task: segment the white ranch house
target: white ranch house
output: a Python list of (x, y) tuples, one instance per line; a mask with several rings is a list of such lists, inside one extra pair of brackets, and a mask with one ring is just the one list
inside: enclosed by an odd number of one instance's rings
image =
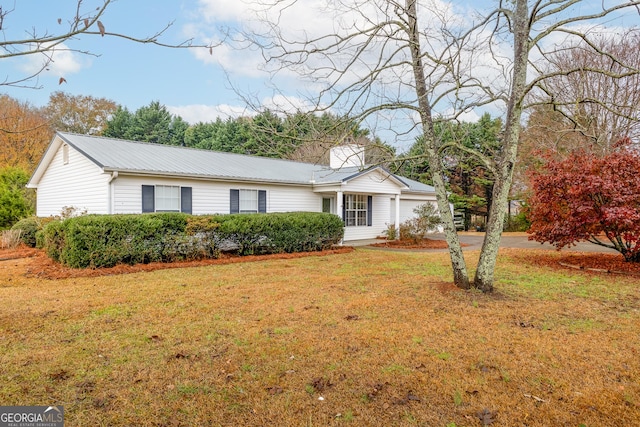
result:
[(212, 151), (58, 132), (52, 140), (27, 186), (37, 190), (37, 216), (44, 217), (58, 215), (66, 208), (71, 207), (94, 214), (118, 214), (169, 211), (179, 211), (195, 214), (310, 211), (315, 212), (329, 212), (340, 216), (345, 222), (344, 242), (376, 238), (384, 233), (390, 223), (397, 226), (414, 215), (413, 208), (428, 202), (435, 204), (435, 193), (433, 187), (392, 174), (383, 167), (363, 165), (362, 147), (351, 145), (338, 147), (331, 152), (331, 167), (314, 164)]

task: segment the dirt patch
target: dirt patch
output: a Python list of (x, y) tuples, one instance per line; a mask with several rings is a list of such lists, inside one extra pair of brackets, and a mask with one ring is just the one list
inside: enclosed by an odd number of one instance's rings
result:
[[(379, 247), (383, 247), (399, 249), (447, 249), (447, 245), (446, 241), (426, 238), (419, 240), (415, 241), (411, 240), (385, 240), (378, 243), (371, 244), (370, 246)], [(467, 246), (466, 244), (461, 246)]]
[(32, 258), (26, 268), (25, 276), (56, 280), (61, 279), (83, 277), (94, 277), (127, 274), (145, 271), (151, 271), (165, 269), (193, 267), (244, 262), (252, 262), (270, 259), (292, 259), (304, 257), (348, 253), (355, 248), (346, 246), (322, 251), (298, 253), (288, 253), (265, 255), (243, 256), (224, 254), (219, 259), (207, 259), (192, 261), (181, 261), (169, 263), (154, 262), (154, 263), (130, 265), (118, 265), (110, 268), (82, 269), (69, 268), (52, 260), (41, 250), (23, 247), (15, 249), (0, 251), (0, 259), (9, 260), (24, 258)]

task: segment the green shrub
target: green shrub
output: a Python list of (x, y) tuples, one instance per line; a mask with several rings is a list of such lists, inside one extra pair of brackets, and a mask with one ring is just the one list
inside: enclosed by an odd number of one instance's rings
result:
[(32, 247), (36, 247), (36, 235), (37, 231), (41, 229), (41, 225), (39, 219), (36, 217), (27, 217), (16, 222), (11, 228), (11, 230), (21, 230), (20, 240), (28, 246)]
[(21, 230), (21, 241), (26, 245), (32, 247), (38, 247), (37, 240), (37, 234), (43, 229), (45, 225), (54, 220), (52, 217), (42, 218), (32, 216), (23, 219), (14, 224), (11, 229), (14, 230)]
[(437, 212), (437, 208), (432, 203), (425, 203), (412, 210), (416, 216), (407, 220), (400, 224), (398, 237), (394, 225), (389, 225), (385, 233), (388, 240), (392, 240), (397, 237), (401, 240), (406, 241), (418, 241), (424, 238), (427, 233), (436, 229), (443, 222)]
[(528, 219), (524, 210), (517, 214), (505, 219), (505, 226), (503, 230), (513, 232), (522, 232), (526, 231), (531, 227), (531, 223)]
[(109, 267), (120, 263), (133, 264), (159, 261), (163, 262), (218, 257), (220, 250), (235, 251), (242, 255), (321, 250), (341, 241), (343, 233), (343, 223), (336, 215), (317, 213), (282, 213), (249, 215), (245, 214), (200, 216), (191, 216), (180, 213), (156, 213), (137, 215), (89, 215), (70, 218), (48, 224), (43, 230), (42, 239), (48, 255), (53, 259), (72, 267), (85, 268)]
[(25, 186), (29, 180), (29, 176), (26, 171), (18, 168), (10, 167), (0, 168), (0, 230), (9, 229), (19, 220), (32, 214), (34, 210), (33, 195), (33, 190), (26, 189)]
[(42, 230), (43, 238), (43, 247), (47, 255), (55, 261), (62, 263), (61, 254), (66, 244), (65, 237), (65, 221), (54, 221), (47, 224)]
[(179, 213), (157, 213), (140, 215), (92, 215), (70, 218), (64, 221), (65, 246), (60, 255), (61, 261), (69, 266), (81, 268), (86, 267), (109, 267), (120, 263), (129, 264), (146, 263), (160, 261), (172, 261), (180, 259), (186, 259), (188, 255), (193, 256), (190, 250), (187, 255), (176, 251), (185, 250), (184, 236), (187, 215)]
[(383, 233), (384, 237), (388, 240), (395, 240), (397, 237), (397, 231), (395, 225), (396, 224), (387, 224), (387, 228), (385, 229)]
[(413, 209), (414, 214), (416, 214), (415, 220), (413, 226), (416, 233), (423, 236), (429, 232), (435, 230), (442, 222), (436, 206), (431, 203), (425, 203)]
[(279, 253), (286, 252), (286, 253), (321, 250), (326, 249), (339, 242), (343, 238), (344, 226), (342, 220), (334, 215), (326, 213), (297, 212), (293, 213), (241, 214), (226, 215), (218, 217), (220, 226), (216, 233), (223, 247), (235, 248), (240, 255)]

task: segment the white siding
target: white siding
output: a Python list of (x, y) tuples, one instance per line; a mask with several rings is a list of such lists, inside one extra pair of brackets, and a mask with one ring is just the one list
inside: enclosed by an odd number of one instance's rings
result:
[(344, 240), (346, 241), (370, 239), (373, 239), (383, 235), (389, 223), (388, 221), (390, 208), (390, 199), (385, 196), (374, 196), (372, 203), (373, 207), (372, 226), (359, 226), (345, 227), (345, 233)]
[[(426, 203), (431, 203), (435, 206), (437, 202), (430, 200), (404, 200), (400, 199), (400, 223), (402, 223), (409, 219), (416, 217), (416, 214), (412, 211), (417, 207)], [(395, 201), (392, 202), (391, 208), (391, 212), (390, 221), (395, 221)]]
[(379, 171), (375, 171), (359, 177), (343, 185), (342, 190), (346, 195), (351, 193), (373, 195), (373, 199), (372, 226), (355, 226), (345, 227), (345, 241), (372, 239), (384, 235), (386, 229), (391, 222), (389, 220), (391, 208), (391, 200), (389, 196), (400, 193), (401, 189), (398, 183)]
[(63, 159), (63, 144), (55, 154), (52, 161), (38, 184), (37, 193), (37, 215), (43, 217), (59, 215), (65, 207), (73, 207), (81, 211), (92, 213), (104, 214), (108, 213), (108, 202), (109, 198), (108, 183), (110, 175), (103, 173), (101, 168), (71, 147), (69, 147), (69, 158), (66, 164)]
[(347, 193), (387, 194), (399, 194), (401, 190), (398, 183), (394, 180), (376, 170), (370, 173), (365, 174), (355, 179), (350, 181), (343, 185), (342, 190)]
[(141, 191), (142, 185), (168, 185), (192, 187), (192, 213), (196, 215), (201, 214), (226, 214), (230, 212), (230, 189), (244, 189), (267, 190), (267, 212), (309, 211), (322, 212), (322, 195), (313, 193), (310, 188), (289, 186), (242, 183), (214, 182), (194, 179), (163, 178), (120, 175), (113, 183), (114, 213), (138, 213), (142, 212)]

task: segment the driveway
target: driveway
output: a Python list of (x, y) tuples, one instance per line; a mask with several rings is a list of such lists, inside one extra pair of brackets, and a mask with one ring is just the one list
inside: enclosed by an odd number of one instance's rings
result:
[[(501, 239), (501, 243), (500, 247), (507, 248), (532, 249), (538, 249), (557, 250), (554, 246), (546, 243), (542, 244), (538, 242), (528, 240), (528, 235), (525, 233), (504, 233)], [(476, 232), (460, 232), (458, 235), (463, 246), (463, 250), (480, 250), (484, 237), (484, 233)], [(609, 253), (618, 254), (615, 250), (603, 247), (587, 242), (579, 242), (574, 246), (562, 249), (563, 252), (569, 251), (578, 252), (590, 252)], [(366, 246), (376, 249), (393, 250), (393, 249), (368, 246), (368, 245), (376, 241), (372, 240), (357, 243), (349, 242), (350, 245), (357, 246)], [(445, 240), (444, 233), (429, 234), (429, 238), (437, 240)], [(425, 249), (424, 251), (438, 252), (439, 251), (449, 251), (446, 249)], [(406, 250), (417, 251), (416, 249), (396, 249), (399, 250)]]
[[(555, 246), (546, 243), (542, 244), (536, 241), (528, 240), (528, 235), (525, 233), (504, 233), (501, 239), (501, 243), (500, 247), (509, 248), (532, 249), (541, 249), (556, 250)], [(461, 243), (470, 245), (462, 248), (465, 250), (477, 250), (481, 249), (484, 233), (470, 232), (459, 233)], [(579, 242), (574, 246), (562, 249), (562, 251), (590, 252), (617, 253), (615, 250), (596, 245), (588, 242)], [(435, 234), (433, 238), (444, 240), (444, 234)]]

